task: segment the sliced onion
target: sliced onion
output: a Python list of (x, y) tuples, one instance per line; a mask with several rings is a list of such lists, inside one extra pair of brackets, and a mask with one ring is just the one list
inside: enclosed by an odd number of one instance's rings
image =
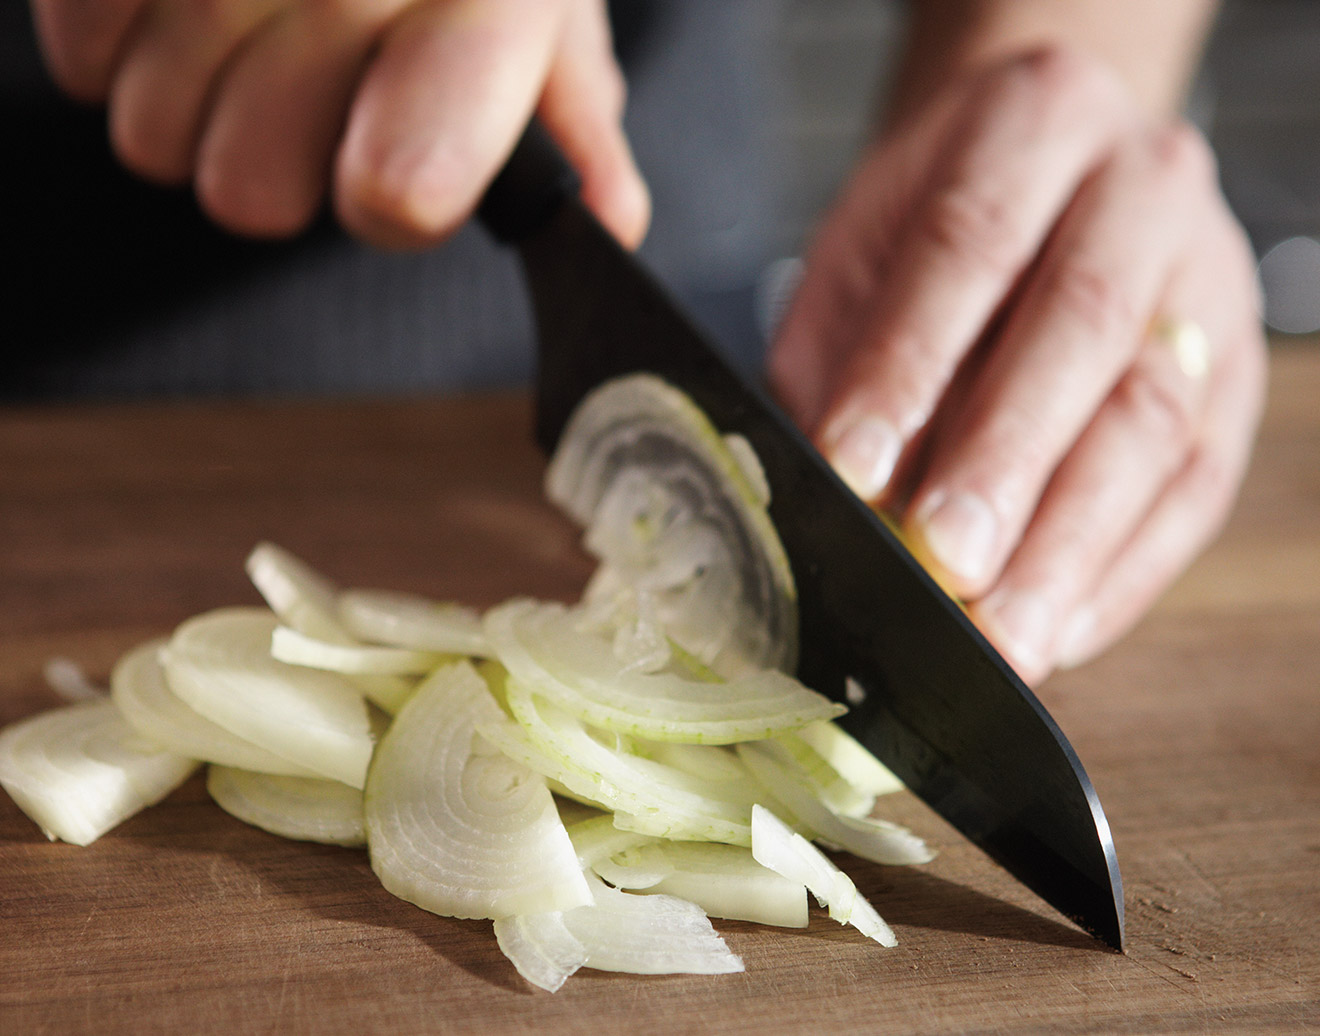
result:
[(610, 810), (636, 815), (644, 833), (691, 839), (707, 839), (749, 845), (752, 788), (746, 787), (738, 798), (716, 797), (704, 782), (674, 768), (621, 751), (596, 740), (581, 721), (548, 702), (540, 700), (514, 678), (507, 686), (508, 703), (520, 726), (490, 729), (483, 724), (481, 732), (508, 754), (535, 768), (545, 766), (553, 771), (546, 774), (582, 796)]
[(273, 632), (270, 649), (273, 658), (286, 663), (349, 675), (422, 675), (459, 659), (455, 656), (413, 649), (383, 646), (331, 643), (311, 637), (289, 627), (279, 626)]
[(592, 901), (575, 854), (543, 778), (495, 750), (475, 732), (477, 724), (508, 724), (482, 679), (468, 662), (442, 668), (425, 681), (400, 712), (378, 748), (367, 787), (366, 818), (372, 867), (390, 893), (446, 916), (492, 918), (565, 909)]
[(716, 843), (668, 841), (656, 847), (669, 864), (672, 872), (647, 889), (648, 893), (669, 894), (696, 903), (710, 916), (785, 927), (805, 927), (808, 922), (806, 889), (802, 883), (790, 880), (758, 863), (747, 848)]
[(597, 878), (587, 876), (595, 903), (564, 912), (564, 926), (586, 948), (586, 966), (592, 969), (639, 974), (719, 974), (745, 971), (742, 959), (730, 951), (701, 908), (692, 903), (667, 895), (633, 895), (610, 888)]
[(776, 799), (787, 807), (798, 821), (812, 832), (815, 837), (847, 850), (856, 856), (882, 864), (907, 865), (929, 862), (935, 856), (924, 841), (904, 827), (883, 820), (859, 820), (833, 814), (815, 795), (807, 778), (790, 766), (791, 760), (782, 751), (781, 747), (772, 743), (737, 745), (738, 754), (748, 768)]
[(629, 890), (651, 890), (673, 874), (675, 869), (659, 845), (648, 842), (600, 859), (592, 868), (595, 873), (614, 887)]
[(284, 624), (313, 637), (339, 643), (350, 640), (337, 618), (337, 588), (333, 582), (287, 550), (269, 542), (263, 542), (256, 546), (246, 560), (245, 567), (249, 577), (269, 606)]
[(774, 738), (775, 743), (793, 763), (795, 769), (809, 784), (814, 794), (831, 812), (841, 816), (867, 816), (875, 806), (876, 796), (857, 787), (847, 780), (818, 752), (796, 732)]
[[(339, 591), (334, 582), (288, 551), (271, 543), (260, 543), (250, 554), (246, 562), (246, 571), (259, 592), (284, 625), (308, 637), (331, 644), (352, 646), (359, 643), (342, 625), (339, 618)], [(370, 700), (390, 714), (397, 712), (414, 688), (414, 683), (394, 674), (361, 673), (347, 676), (348, 680)]]
[(204, 716), (188, 705), (170, 689), (160, 662), (160, 653), (167, 641), (157, 640), (143, 644), (122, 657), (111, 672), (111, 696), (125, 719), (144, 736), (178, 754), (200, 760), (266, 773), (311, 777), (314, 772), (238, 736)]
[[(590, 531), (589, 540), (606, 568), (618, 568), (622, 582), (660, 590), (662, 617), (672, 636), (687, 650), (726, 675), (769, 666), (791, 671), (795, 661), (797, 627), (795, 590), (787, 557), (765, 510), (766, 490), (763, 477), (750, 477), (747, 451), (731, 447), (687, 396), (653, 376), (642, 374), (612, 380), (591, 393), (573, 413), (546, 474), (547, 495)], [(688, 568), (690, 575), (675, 582), (673, 565)]]
[(321, 776), (362, 788), (374, 747), (368, 709), (360, 692), (340, 676), (278, 662), (269, 655), (270, 639), (277, 620), (265, 609), (233, 608), (204, 613), (180, 625), (160, 655), (170, 688), (192, 708), (234, 734)]
[(587, 962), (586, 947), (569, 931), (562, 912), (553, 911), (535, 914), (498, 918), (494, 922), (494, 932), (500, 949), (525, 979), (532, 984), (551, 992), (557, 991), (569, 977)]
[(476, 610), (453, 603), (436, 601), (416, 595), (380, 590), (351, 589), (340, 592), (337, 603), (338, 618), (347, 631), (361, 640), (405, 648), (464, 656), (487, 657), (492, 653), (481, 627), (481, 618)]
[(230, 815), (258, 828), (289, 839), (352, 847), (366, 846), (362, 792), (336, 781), (259, 773), (213, 764), (208, 770), (207, 788), (213, 800)]
[(567, 824), (567, 830), (582, 868), (594, 870), (598, 862), (638, 846), (655, 843), (656, 839), (651, 836), (621, 830), (614, 826), (610, 814), (592, 816)]
[(609, 639), (579, 628), (578, 613), (557, 604), (518, 598), (489, 611), (485, 620), (486, 631), (500, 659), (513, 676), (568, 711), (597, 726), (655, 740), (715, 744), (771, 737), (812, 721), (840, 715), (844, 709), (783, 673), (767, 669), (723, 684), (693, 679), (675, 672), (650, 673), (631, 671), (617, 659)]
[(895, 934), (866, 899), (860, 895), (852, 881), (814, 846), (763, 806), (757, 805), (752, 810), (752, 854), (757, 862), (790, 880), (805, 885), (822, 905), (827, 906), (831, 917), (842, 924), (850, 924), (885, 947), (897, 946)]
[(858, 790), (874, 796), (889, 794), (904, 788), (903, 782), (860, 743), (834, 722), (817, 722), (805, 726), (796, 732), (797, 736), (821, 756), (829, 766)]
[(160, 748), (137, 733), (122, 717), (112, 701), (104, 698), (40, 713), (0, 730), (0, 783), (24, 813), (37, 823), (49, 838), (85, 846), (144, 807), (155, 804), (180, 785), (197, 768), (197, 761)]

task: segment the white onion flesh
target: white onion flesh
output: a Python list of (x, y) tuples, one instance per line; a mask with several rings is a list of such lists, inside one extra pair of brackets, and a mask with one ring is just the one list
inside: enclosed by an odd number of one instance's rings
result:
[(594, 899), (592, 904), (563, 912), (563, 924), (586, 950), (586, 966), (593, 969), (638, 974), (723, 974), (745, 971), (742, 960), (730, 950), (711, 925), (704, 911), (693, 903), (665, 895), (634, 895), (613, 889), (594, 877), (587, 877)]
[(339, 782), (322, 779), (271, 775), (218, 765), (208, 767), (207, 788), (213, 800), (226, 812), (243, 822), (288, 839), (351, 847), (365, 847), (366, 841), (362, 792)]
[(870, 904), (857, 890), (853, 882), (813, 845), (763, 806), (753, 807), (752, 824), (753, 835), (752, 854), (757, 862), (791, 881), (805, 885), (822, 905), (827, 906), (831, 917), (842, 924), (849, 924), (885, 947), (897, 946), (897, 940), (892, 931)]
[(667, 842), (659, 848), (672, 871), (645, 891), (667, 894), (696, 903), (710, 916), (784, 927), (805, 927), (808, 923), (808, 905), (805, 885), (762, 866), (745, 847), (703, 842)]
[[(733, 448), (687, 396), (652, 375), (639, 374), (609, 381), (587, 396), (572, 415), (546, 474), (546, 494), (589, 531), (589, 538), (605, 568), (618, 568), (622, 581), (639, 585), (671, 582), (660, 595), (662, 615), (673, 637), (686, 649), (727, 676), (755, 668), (793, 669), (796, 650), (796, 596), (787, 557), (766, 512), (765, 478), (756, 476), (742, 447)], [(691, 576), (676, 583), (658, 572), (677, 563), (690, 567)], [(598, 512), (608, 498), (608, 520), (598, 521)]]
[[(510, 707), (520, 727), (492, 733), (503, 750), (517, 752), (519, 737), (530, 743), (543, 759), (551, 761), (556, 771), (547, 775), (607, 809), (643, 818), (649, 823), (645, 832), (679, 838), (724, 841), (749, 845), (752, 790), (749, 786), (736, 798), (715, 797), (700, 779), (660, 763), (623, 752), (596, 739), (582, 722), (511, 680), (507, 689)], [(535, 766), (539, 760), (524, 754), (526, 764)]]
[(482, 629), (480, 615), (476, 610), (453, 603), (436, 601), (416, 595), (380, 590), (349, 589), (338, 594), (337, 617), (349, 633), (364, 641), (410, 649), (485, 658), (492, 654)]
[(902, 790), (905, 785), (895, 774), (854, 738), (834, 722), (820, 722), (805, 725), (794, 734), (810, 746), (842, 777), (857, 789), (876, 797)]
[(206, 613), (180, 625), (160, 655), (170, 688), (192, 708), (236, 735), (317, 774), (361, 789), (374, 748), (368, 710), (362, 694), (339, 675), (288, 665), (270, 657), (269, 644), (277, 619), (264, 609), (230, 608)]
[[(358, 646), (359, 642), (341, 623), (339, 613), (340, 592), (334, 582), (288, 551), (271, 543), (261, 543), (249, 554), (245, 568), (251, 580), (283, 624), (303, 635), (321, 642), (349, 647)], [(348, 674), (345, 678), (374, 703), (391, 715), (397, 712), (414, 688), (415, 683), (396, 675), (369, 673)]]
[(631, 671), (617, 659), (607, 638), (579, 629), (579, 614), (561, 605), (518, 598), (491, 610), (485, 618), (486, 631), (502, 662), (516, 679), (593, 725), (659, 741), (718, 744), (776, 736), (815, 720), (832, 718), (845, 710), (785, 674), (769, 669), (721, 684), (691, 679), (674, 672), (651, 673)]
[(493, 918), (566, 909), (592, 901), (574, 850), (542, 777), (492, 748), (476, 731), (476, 725), (509, 723), (490, 695), (485, 682), (467, 662), (443, 668), (426, 680), (400, 712), (379, 746), (367, 786), (366, 817), (372, 867), (390, 893), (446, 916)]
[(493, 923), (497, 943), (501, 951), (529, 983), (551, 992), (556, 992), (568, 978), (587, 962), (587, 949), (568, 929), (561, 911), (497, 918)]
[(779, 802), (783, 803), (815, 837), (847, 850), (858, 857), (882, 864), (907, 865), (929, 862), (935, 856), (924, 841), (902, 826), (884, 821), (841, 817), (833, 813), (814, 795), (809, 781), (791, 767), (780, 746), (769, 743), (738, 745), (737, 750), (745, 765)]
[(315, 772), (240, 737), (202, 715), (177, 696), (169, 686), (159, 658), (167, 641), (162, 639), (143, 644), (124, 655), (114, 667), (111, 678), (111, 695), (121, 714), (142, 735), (178, 754), (200, 760), (264, 773), (311, 777)]
[(384, 646), (331, 643), (311, 637), (289, 627), (279, 626), (273, 632), (270, 648), (272, 657), (285, 663), (349, 675), (425, 675), (445, 664), (457, 661), (457, 657), (430, 651)]
[(333, 642), (346, 643), (352, 640), (338, 621), (337, 612), (338, 587), (304, 561), (283, 548), (264, 541), (252, 550), (245, 562), (247, 574), (268, 605), (284, 624), (309, 636)]
[(88, 845), (110, 829), (147, 806), (155, 804), (180, 785), (196, 768), (199, 762), (164, 749), (142, 737), (124, 720), (111, 700), (103, 699), (53, 709), (22, 720), (0, 731), (0, 783), (20, 808), (51, 838), (78, 845)]

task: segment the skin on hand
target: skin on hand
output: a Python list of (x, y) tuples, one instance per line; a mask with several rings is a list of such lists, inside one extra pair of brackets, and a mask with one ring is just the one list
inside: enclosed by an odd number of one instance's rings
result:
[(193, 183), (201, 206), (214, 221), (235, 232), (262, 237), (287, 237), (306, 227), (329, 198), (344, 225), (364, 239), (384, 247), (424, 247), (449, 236), (466, 218), (536, 112), (582, 175), (584, 200), (611, 231), (630, 248), (640, 242), (649, 219), (649, 198), (621, 128), (625, 86), (614, 56), (602, 0), (31, 0), (46, 64), (57, 82), (75, 99), (108, 105), (111, 142), (123, 164), (148, 179), (167, 184)]
[[(1123, 634), (1215, 534), (1237, 494), (1262, 404), (1265, 357), (1251, 250), (1218, 190), (1211, 151), (1196, 131), (1182, 122), (1149, 120), (1102, 64), (1065, 48), (1043, 47), (1001, 62), (983, 73), (954, 80), (866, 155), (821, 231), (771, 355), (771, 378), (781, 398), (859, 495), (899, 515), (909, 542), (1025, 679), (1038, 682), (1054, 668), (1085, 661)], [(1160, 316), (1196, 321), (1210, 347), (1206, 371), (1185, 368), (1152, 328)]]

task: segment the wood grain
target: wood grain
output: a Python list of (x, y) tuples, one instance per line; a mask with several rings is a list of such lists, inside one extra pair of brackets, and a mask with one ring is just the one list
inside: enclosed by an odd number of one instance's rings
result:
[[(905, 794), (893, 800), (890, 814), (927, 834), (941, 852), (930, 866), (903, 870), (846, 862), (862, 890), (895, 926), (901, 946), (888, 952), (819, 916), (801, 933), (719, 923), (749, 970), (738, 976), (639, 978), (583, 972), (553, 997), (526, 987), (499, 953), (487, 923), (436, 918), (387, 895), (374, 880), (364, 854), (282, 841), (239, 824), (210, 804), (199, 779), (86, 849), (50, 843), (0, 795), (0, 1034), (34, 1033), (695, 1032), (1295, 1032), (1320, 1030), (1320, 417), (1320, 349), (1276, 350), (1271, 408), (1243, 500), (1222, 539), (1121, 646), (1086, 668), (1054, 677), (1041, 692), (1091, 772), (1114, 828), (1127, 890), (1129, 953), (1117, 956), (1071, 927)], [(257, 600), (241, 573), (244, 553), (263, 537), (285, 544), (346, 583), (416, 590), (487, 606), (514, 592), (569, 598), (589, 571), (572, 529), (539, 498), (540, 459), (527, 442), (528, 410), (519, 396), (436, 401), (8, 410), (0, 421), (0, 723), (56, 704), (40, 673), (50, 656), (70, 656), (102, 679), (119, 653), (202, 609)]]

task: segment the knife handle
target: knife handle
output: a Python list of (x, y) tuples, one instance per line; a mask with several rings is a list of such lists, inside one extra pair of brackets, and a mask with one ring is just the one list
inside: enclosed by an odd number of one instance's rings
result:
[(534, 118), (529, 123), (505, 165), (489, 186), (477, 210), (478, 218), (496, 238), (505, 243), (516, 243), (536, 232), (553, 216), (563, 202), (577, 195), (581, 184), (579, 176), (538, 121)]

